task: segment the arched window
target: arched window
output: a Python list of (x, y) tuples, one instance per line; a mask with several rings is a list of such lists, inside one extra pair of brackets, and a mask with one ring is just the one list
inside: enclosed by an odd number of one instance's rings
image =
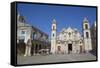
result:
[(55, 26), (53, 26), (53, 30), (55, 30)]
[(69, 31), (69, 36), (70, 38), (71, 34)]
[(88, 24), (85, 24), (85, 29), (88, 29)]
[(21, 34), (25, 34), (25, 31), (22, 31)]
[(89, 38), (89, 34), (90, 33), (86, 32), (86, 38)]
[(53, 32), (53, 36), (54, 38), (54, 34)]

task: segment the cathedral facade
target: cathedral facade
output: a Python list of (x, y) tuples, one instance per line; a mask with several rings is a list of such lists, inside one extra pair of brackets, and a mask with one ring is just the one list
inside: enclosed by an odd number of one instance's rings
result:
[(53, 20), (51, 28), (51, 52), (52, 54), (57, 53), (61, 53), (65, 54), (68, 53), (66, 54), (73, 53), (77, 53), (88, 52), (92, 50), (91, 36), (90, 31), (90, 26), (88, 21), (85, 17), (82, 24), (82, 29), (83, 29), (82, 33), (78, 31), (78, 29), (70, 27), (66, 28), (63, 28), (58, 34), (57, 31), (57, 24), (55, 19)]

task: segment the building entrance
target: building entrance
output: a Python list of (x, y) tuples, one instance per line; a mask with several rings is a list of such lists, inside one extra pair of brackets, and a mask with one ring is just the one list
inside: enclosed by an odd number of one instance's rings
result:
[(68, 53), (69, 55), (72, 51), (72, 44), (68, 44)]
[(58, 51), (61, 51), (61, 47), (59, 45), (58, 47)]

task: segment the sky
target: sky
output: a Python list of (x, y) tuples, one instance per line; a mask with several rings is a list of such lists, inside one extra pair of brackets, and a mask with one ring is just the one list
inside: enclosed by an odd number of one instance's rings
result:
[(95, 20), (96, 22), (96, 8), (87, 7), (67, 6), (60, 6), (48, 5), (30, 4), (22, 3), (18, 3), (17, 8), (18, 13), (20, 13), (20, 15), (24, 16), (27, 23), (28, 23), (34, 26), (44, 32), (49, 35), (49, 39), (51, 35), (51, 26), (53, 19), (55, 19), (57, 24), (57, 33), (58, 33), (64, 28), (72, 27), (73, 28), (77, 28), (81, 33), (82, 31), (82, 23), (85, 17), (88, 19), (90, 26), (94, 23)]

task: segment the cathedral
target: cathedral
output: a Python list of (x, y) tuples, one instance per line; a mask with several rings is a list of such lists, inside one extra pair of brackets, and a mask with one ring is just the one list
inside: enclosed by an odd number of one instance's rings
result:
[(55, 19), (53, 20), (51, 28), (51, 53), (53, 54), (57, 53), (58, 54), (62, 53), (63, 54), (68, 54), (77, 53), (81, 53), (86, 52), (86, 53), (92, 50), (91, 35), (90, 30), (90, 26), (88, 21), (85, 17), (82, 23), (82, 33), (79, 32), (78, 29), (70, 27), (66, 28), (63, 28), (58, 34), (57, 31), (57, 24)]

